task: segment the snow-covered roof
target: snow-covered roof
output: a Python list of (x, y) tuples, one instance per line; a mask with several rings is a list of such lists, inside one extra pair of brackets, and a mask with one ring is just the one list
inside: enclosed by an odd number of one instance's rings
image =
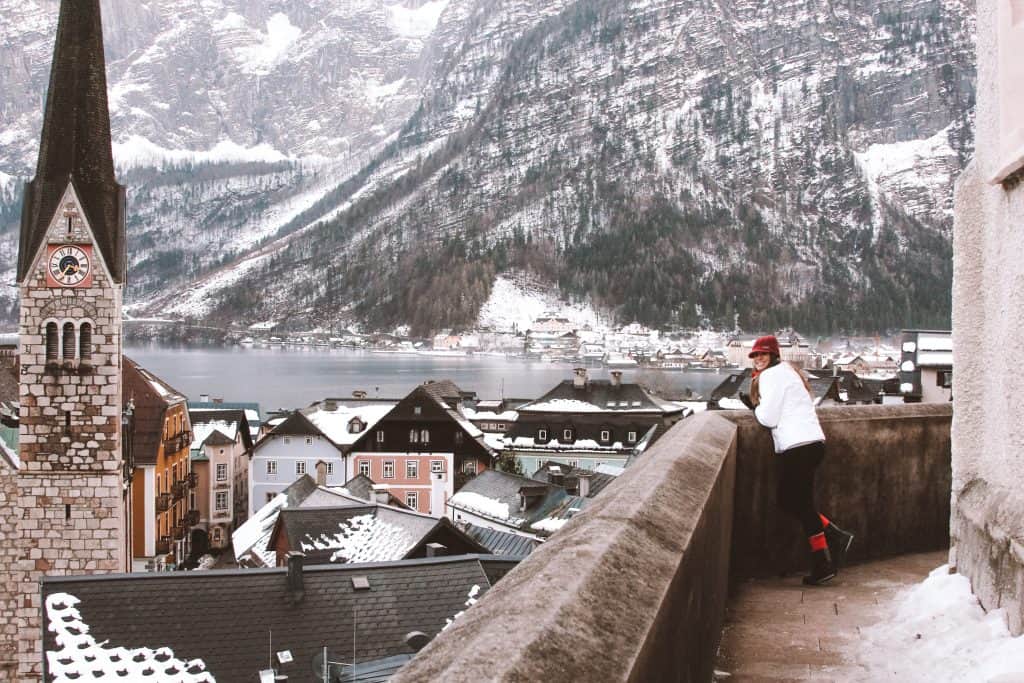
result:
[[(383, 403), (346, 405), (337, 403), (334, 410), (327, 410), (322, 404), (306, 414), (307, 418), (336, 445), (352, 445), (366, 430), (371, 428), (393, 409), (396, 403)], [(350, 433), (349, 426), (351, 422), (356, 417), (365, 425), (364, 429), (357, 433)]]
[(558, 452), (584, 452), (588, 451), (605, 453), (630, 452), (635, 448), (634, 444), (625, 444), (621, 441), (610, 442), (605, 445), (591, 439), (581, 439), (567, 443), (556, 440), (538, 442), (532, 437), (518, 436), (513, 438), (507, 436), (503, 442), (503, 448), (510, 448), (551, 451)]
[(421, 536), (413, 533), (408, 527), (392, 523), (373, 513), (368, 513), (341, 521), (338, 525), (338, 531), (331, 535), (307, 536), (300, 541), (301, 548), (304, 552), (323, 551), (333, 551), (329, 558), (329, 562), (380, 562), (401, 560), (419, 541)]
[(469, 408), (463, 408), (463, 413), (466, 418), (470, 420), (515, 422), (518, 418), (518, 411), (509, 410), (498, 413), (498, 412), (483, 410), (476, 410)]
[(449, 500), (450, 504), (472, 511), (478, 512), (488, 517), (517, 524), (521, 523), (523, 519), (510, 517), (508, 504), (476, 493), (465, 491), (461, 491), (454, 494)]
[(143, 647), (133, 648), (111, 644), (107, 641), (97, 642), (77, 607), (81, 600), (68, 593), (54, 593), (47, 596), (45, 604), (47, 629), (55, 635), (54, 641), (58, 648), (46, 651), (47, 670), (52, 680), (60, 682), (88, 678), (108, 680), (128, 680), (139, 683), (150, 681), (190, 683), (215, 683), (215, 679), (206, 669), (205, 663), (200, 659), (185, 661), (177, 658), (169, 647)]
[(193, 424), (193, 439), (190, 448), (195, 451), (200, 450), (208, 439), (214, 432), (218, 432), (233, 442), (236, 441), (238, 433), (238, 423), (216, 420), (205, 423)]

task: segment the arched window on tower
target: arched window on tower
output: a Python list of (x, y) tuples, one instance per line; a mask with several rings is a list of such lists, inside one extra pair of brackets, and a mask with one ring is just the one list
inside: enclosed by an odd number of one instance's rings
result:
[(62, 356), (64, 361), (73, 361), (76, 357), (76, 349), (75, 328), (73, 324), (69, 322), (64, 324), (63, 329), (62, 341), (63, 347), (63, 352)]
[(46, 325), (46, 363), (57, 363), (59, 359), (58, 357), (59, 351), (58, 324), (54, 322), (51, 322)]
[(79, 336), (79, 344), (80, 360), (84, 363), (91, 363), (92, 357), (92, 325), (86, 322), (81, 325)]

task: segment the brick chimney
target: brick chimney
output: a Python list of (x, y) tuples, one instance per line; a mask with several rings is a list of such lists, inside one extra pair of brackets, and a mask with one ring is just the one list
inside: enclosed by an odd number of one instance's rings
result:
[(617, 387), (621, 386), (622, 380), (622, 371), (611, 371), (610, 374), (611, 382), (611, 386)]
[(333, 412), (337, 411), (338, 407), (337, 401), (332, 399), (327, 399), (324, 403), (324, 410), (328, 412)]
[(590, 489), (592, 473), (588, 471), (580, 471), (578, 474), (578, 495), (583, 498), (590, 496)]
[(573, 384), (575, 389), (582, 389), (586, 387), (587, 381), (587, 368), (574, 368), (574, 375)]
[(548, 483), (558, 486), (564, 486), (564, 474), (560, 466), (554, 465), (549, 468), (548, 475)]
[(388, 505), (390, 500), (389, 486), (384, 484), (373, 484), (372, 495), (371, 501), (381, 505)]
[(446, 556), (448, 554), (448, 550), (445, 545), (438, 543), (428, 543), (426, 546), (426, 557), (429, 558)]
[(354, 390), (352, 393), (352, 397), (356, 399), (365, 399), (367, 396), (367, 392), (363, 390)]
[(318, 486), (327, 486), (327, 471), (328, 467), (326, 462), (321, 460), (316, 463), (316, 482)]

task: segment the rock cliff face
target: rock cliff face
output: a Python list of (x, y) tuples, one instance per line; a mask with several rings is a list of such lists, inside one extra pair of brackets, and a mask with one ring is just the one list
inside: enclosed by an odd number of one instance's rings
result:
[[(750, 0), (444, 0), (390, 5), (367, 1), (289, 3), (129, 3), (113, 0), (107, 16), (114, 128), (131, 195), (132, 287), (142, 310), (222, 319), (360, 322), (383, 328), (406, 323), (421, 331), (473, 323), (498, 272), (525, 268), (615, 314), (651, 323), (739, 322), (749, 329), (791, 323), (813, 330), (949, 324), (951, 183), (971, 152), (970, 117), (973, 105), (973, 17), (967, 4), (950, 0), (804, 2), (787, 0), (768, 5)], [(16, 6), (23, 22), (0, 37), (0, 80), (5, 87), (0, 170), (14, 177), (31, 173), (39, 76), (47, 68), (37, 46), (48, 42), (48, 4)], [(16, 181), (0, 176), (0, 222), (16, 220)], [(206, 156), (165, 150), (206, 150)]]

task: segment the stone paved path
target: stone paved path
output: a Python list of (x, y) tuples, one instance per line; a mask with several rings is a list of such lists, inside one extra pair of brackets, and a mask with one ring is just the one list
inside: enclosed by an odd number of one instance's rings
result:
[(729, 603), (716, 670), (730, 674), (715, 676), (720, 683), (737, 683), (797, 681), (870, 681), (867, 670), (857, 665), (849, 653), (856, 651), (861, 628), (872, 625), (892, 613), (892, 599), (901, 589), (924, 580), (930, 571), (947, 562), (947, 553), (943, 551), (905, 556), (846, 568), (831, 585), (824, 587), (803, 587), (798, 576), (775, 579), (749, 581), (740, 585)]

